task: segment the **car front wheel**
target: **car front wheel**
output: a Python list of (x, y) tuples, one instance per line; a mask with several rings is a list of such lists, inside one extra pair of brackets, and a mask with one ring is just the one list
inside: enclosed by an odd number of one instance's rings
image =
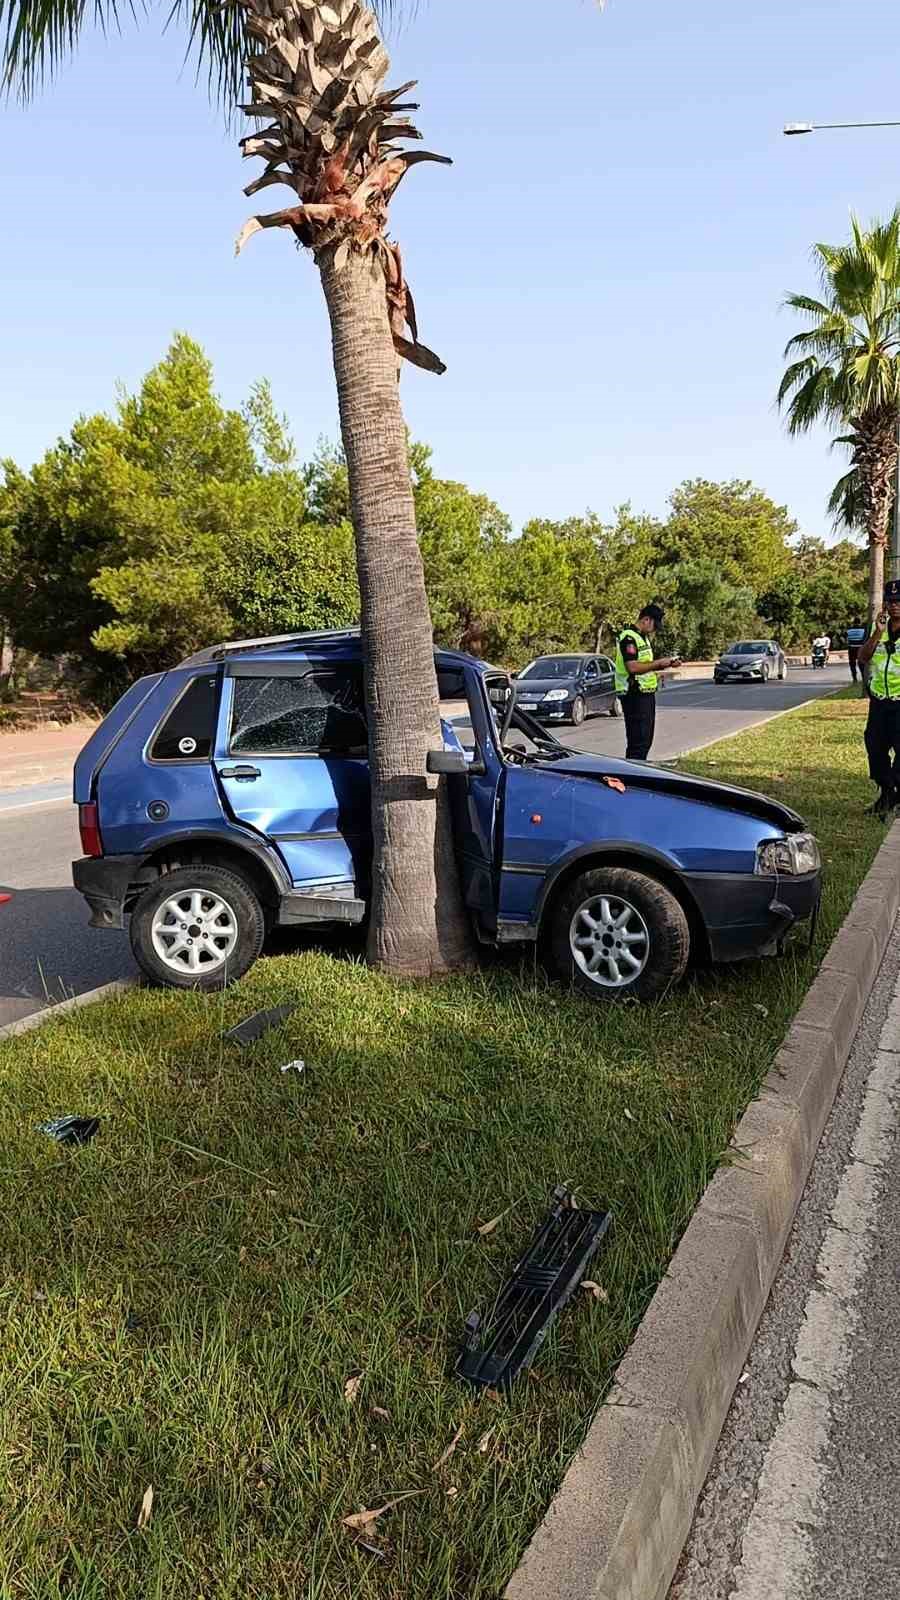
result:
[(571, 720), (573, 725), (577, 727), (581, 725), (585, 719), (585, 701), (581, 696), (577, 696), (573, 703), (571, 714)]
[(257, 895), (244, 879), (224, 868), (207, 865), (180, 868), (165, 874), (141, 895), (131, 914), (130, 943), (137, 963), (152, 982), (170, 987), (207, 990), (217, 989), (237, 980), (253, 965), (262, 950), (265, 934), (265, 916)]
[(593, 1000), (654, 999), (671, 987), (685, 972), (690, 950), (690, 933), (684, 909), (674, 895), (655, 879), (632, 869), (598, 868), (582, 874), (567, 887), (552, 913), (550, 943), (554, 965), (559, 975)]

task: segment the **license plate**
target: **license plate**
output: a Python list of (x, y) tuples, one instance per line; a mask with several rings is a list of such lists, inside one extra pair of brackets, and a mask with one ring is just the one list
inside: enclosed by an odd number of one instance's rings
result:
[(520, 709), (528, 711), (533, 711), (537, 709), (537, 703), (533, 701), (522, 700), (518, 702)]

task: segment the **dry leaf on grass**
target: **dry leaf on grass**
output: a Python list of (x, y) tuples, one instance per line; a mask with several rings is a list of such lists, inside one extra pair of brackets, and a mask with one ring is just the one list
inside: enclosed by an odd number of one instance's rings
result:
[(345, 1382), (343, 1390), (344, 1398), (348, 1404), (352, 1404), (356, 1401), (363, 1378), (362, 1373), (348, 1378)]
[(137, 1523), (137, 1527), (138, 1531), (142, 1531), (149, 1524), (152, 1513), (154, 1498), (154, 1490), (151, 1483), (145, 1490), (142, 1501)]
[(493, 1428), (487, 1430), (481, 1437), (477, 1444), (477, 1449), (478, 1453), (486, 1454), (488, 1450), (495, 1430)]
[(452, 1486), (447, 1489), (446, 1494), (448, 1498), (453, 1498), (457, 1497), (459, 1492), (458, 1487)]
[(590, 1293), (594, 1298), (603, 1303), (608, 1303), (608, 1294), (598, 1283), (592, 1280), (583, 1280), (580, 1285), (582, 1289)]
[(423, 1494), (423, 1490), (407, 1492), (398, 1496), (384, 1504), (380, 1508), (367, 1510), (347, 1516), (342, 1519), (342, 1525), (352, 1531), (362, 1531), (368, 1529), (381, 1517), (406, 1499)]
[(476, 1225), (476, 1231), (479, 1236), (484, 1237), (490, 1235), (496, 1229), (499, 1224), (509, 1213), (513, 1211), (519, 1202), (515, 1202), (498, 1215), (486, 1222), (480, 1225)]
[(769, 1014), (769, 1009), (764, 1005), (755, 1003), (754, 1008), (759, 1014), (765, 1018), (768, 1018)]
[(624, 1107), (624, 1115), (629, 1121), (634, 1122), (635, 1118), (633, 1113), (628, 1107)]
[(463, 1435), (464, 1427), (460, 1425), (450, 1442), (440, 1457), (434, 1464), (433, 1471), (436, 1472), (452, 1457)]
[(390, 1420), (390, 1414), (388, 1410), (382, 1407), (373, 1405), (371, 1408), (372, 1415), (378, 1419), (385, 1422)]

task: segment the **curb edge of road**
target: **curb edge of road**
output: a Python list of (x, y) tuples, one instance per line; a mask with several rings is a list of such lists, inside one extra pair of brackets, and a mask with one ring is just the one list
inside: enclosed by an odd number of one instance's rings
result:
[(76, 995), (0, 1027), (0, 1041), (29, 1032), (56, 1018), (86, 1006), (99, 1002), (136, 987), (139, 982), (135, 977), (114, 981)]
[(612, 1387), (505, 1591), (503, 1600), (665, 1600), (750, 1346), (774, 1282), (802, 1194), (900, 906), (900, 824), (888, 832), (790, 1027), (760, 1091), (739, 1122), (731, 1145), (732, 1162), (719, 1168), (701, 1198), (662, 1281), (620, 1365)]

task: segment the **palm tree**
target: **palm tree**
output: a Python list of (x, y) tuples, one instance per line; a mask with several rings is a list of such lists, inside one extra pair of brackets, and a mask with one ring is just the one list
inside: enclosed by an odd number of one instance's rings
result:
[(822, 298), (792, 293), (785, 303), (809, 320), (810, 326), (789, 341), (784, 356), (791, 359), (778, 390), (778, 403), (786, 406), (790, 433), (804, 432), (820, 421), (849, 426), (855, 476), (849, 485), (845, 476), (832, 496), (832, 510), (844, 503), (847, 511), (866, 531), (870, 552), (869, 607), (873, 618), (881, 606), (885, 550), (898, 461), (898, 418), (900, 414), (900, 208), (885, 222), (877, 222), (866, 230), (852, 217), (850, 243), (839, 246), (817, 245), (814, 252), (819, 264)]
[[(407, 118), (415, 107), (404, 98), (412, 84), (392, 92), (384, 89), (389, 63), (372, 9), (358, 0), (225, 0), (175, 0), (219, 98), (231, 110), (248, 75), (251, 99), (240, 109), (263, 126), (241, 140), (244, 155), (262, 157), (266, 168), (245, 192), (285, 183), (297, 197), (289, 209), (253, 218), (242, 230), (237, 249), (259, 228), (286, 227), (314, 255), (330, 316), (343, 445), (348, 465), (362, 606), (362, 629), (369, 713), (374, 851), (369, 956), (391, 971), (425, 976), (465, 964), (470, 957), (470, 934), (456, 872), (446, 796), (426, 778), (426, 753), (441, 742), (431, 623), (417, 538), (406, 432), (398, 391), (400, 358), (439, 373), (443, 365), (418, 339), (416, 318), (398, 247), (387, 239), (388, 202), (410, 167), (419, 161), (447, 159), (405, 148), (418, 134)], [(0, 21), (6, 20), (5, 77), (25, 94), (76, 44), (86, 12), (79, 0), (0, 0)], [(116, 0), (95, 0), (94, 20), (116, 21)]]
[[(854, 433), (837, 438), (833, 442), (835, 446), (844, 446), (849, 450), (852, 463), (849, 470), (837, 481), (828, 499), (827, 508), (835, 529), (846, 529), (852, 533), (866, 531), (859, 469), (856, 456), (857, 440)], [(888, 514), (888, 528), (893, 527), (893, 522), (896, 494), (896, 475), (891, 483), (891, 496)]]

